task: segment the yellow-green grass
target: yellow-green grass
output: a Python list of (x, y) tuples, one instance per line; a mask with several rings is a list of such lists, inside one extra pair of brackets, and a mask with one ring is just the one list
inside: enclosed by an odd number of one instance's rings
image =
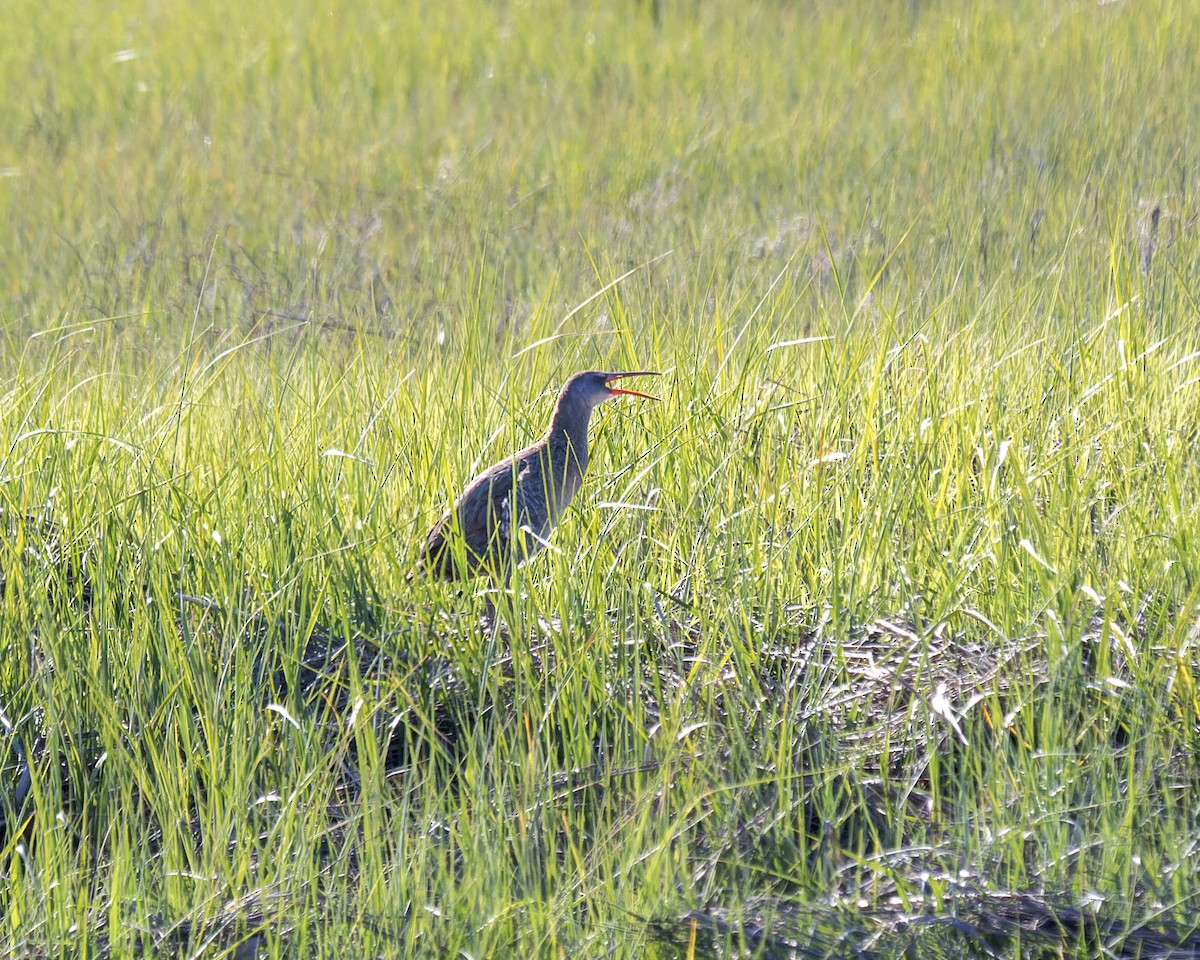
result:
[[(1200, 912), (1200, 695), (1197, 690), (1198, 540), (1200, 46), (1188, 3), (573, 3), (73, 4), (20, 0), (7, 11), (0, 53), (0, 385), (0, 568), (0, 708), (17, 729), (0, 742), (0, 957), (258, 951), (270, 956), (661, 956), (792, 949), (901, 951), (914, 935), (953, 954), (972, 938), (930, 923), (900, 934), (900, 915), (986, 917), (1001, 891), (1025, 891), (1051, 907), (1089, 902), (1104, 924), (1048, 939), (1050, 951), (1134, 950), (1141, 929), (1186, 937)], [(519, 574), (498, 643), (476, 624), (481, 598), (407, 576), (423, 531), (475, 470), (541, 432), (560, 381), (585, 367), (661, 369), (660, 403), (610, 403), (594, 420), (591, 476), (547, 553)], [(299, 662), (315, 645), (332, 648), (326, 683), (305, 686)], [(963, 737), (936, 710), (941, 682)]]

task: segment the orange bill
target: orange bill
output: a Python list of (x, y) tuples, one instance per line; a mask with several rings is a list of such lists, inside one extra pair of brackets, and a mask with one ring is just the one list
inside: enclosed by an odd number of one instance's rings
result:
[[(661, 375), (656, 371), (639, 371), (635, 372), (627, 372), (610, 374), (605, 377), (605, 383), (607, 387), (612, 381), (628, 377), (639, 376), (656, 376)], [(633, 390), (625, 389), (609, 386), (611, 393), (618, 394), (631, 395), (653, 400), (658, 400), (659, 398), (649, 394)]]

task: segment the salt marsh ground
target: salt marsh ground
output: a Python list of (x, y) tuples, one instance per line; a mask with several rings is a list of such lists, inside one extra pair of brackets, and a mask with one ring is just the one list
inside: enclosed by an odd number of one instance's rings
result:
[[(188, 957), (1197, 956), (1200, 907), (1200, 457), (1200, 35), (1187, 2), (835, 3), (612, 2), (71, 3), (17, 0), (6, 7), (0, 55), (0, 570), (0, 815), (0, 957)], [(423, 531), (473, 471), (540, 433), (560, 381), (579, 368), (660, 369), (660, 403), (608, 404), (594, 420), (591, 476), (548, 550), (517, 577), (491, 649), (478, 594), (407, 578)]]

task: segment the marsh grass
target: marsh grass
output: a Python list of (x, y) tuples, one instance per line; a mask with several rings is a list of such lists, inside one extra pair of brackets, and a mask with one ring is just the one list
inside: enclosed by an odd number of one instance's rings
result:
[[(2, 280), (0, 707), (3, 711), (0, 956), (444, 956), (945, 955), (1196, 955), (1200, 853), (1197, 520), (1197, 38), (1187, 4), (845, 5), (605, 4), (233, 5), (107, 10), (18, 2), (0, 51)], [(593, 424), (593, 473), (548, 550), (499, 599), (503, 631), (490, 646), (477, 591), (408, 579), (421, 535), (469, 475), (541, 432), (560, 381), (584, 367), (662, 369), (661, 403), (608, 404)]]

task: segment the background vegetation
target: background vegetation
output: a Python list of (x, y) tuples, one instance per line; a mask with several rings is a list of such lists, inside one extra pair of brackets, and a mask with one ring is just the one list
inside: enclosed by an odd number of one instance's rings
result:
[[(11, 728), (0, 740), (0, 955), (457, 956), (895, 955), (903, 951), (1095, 954), (1194, 948), (1200, 904), (1200, 754), (1198, 505), (1200, 57), (1194, 10), (1185, 2), (858, 3), (530, 2), (92, 4), (14, 0), (0, 42), (0, 385), (0, 568), (0, 705)], [(406, 577), (421, 534), (473, 471), (541, 432), (560, 381), (587, 368), (659, 368), (661, 403), (609, 404), (593, 422), (593, 475), (548, 552), (520, 575), (496, 645), (479, 625), (480, 597)]]

